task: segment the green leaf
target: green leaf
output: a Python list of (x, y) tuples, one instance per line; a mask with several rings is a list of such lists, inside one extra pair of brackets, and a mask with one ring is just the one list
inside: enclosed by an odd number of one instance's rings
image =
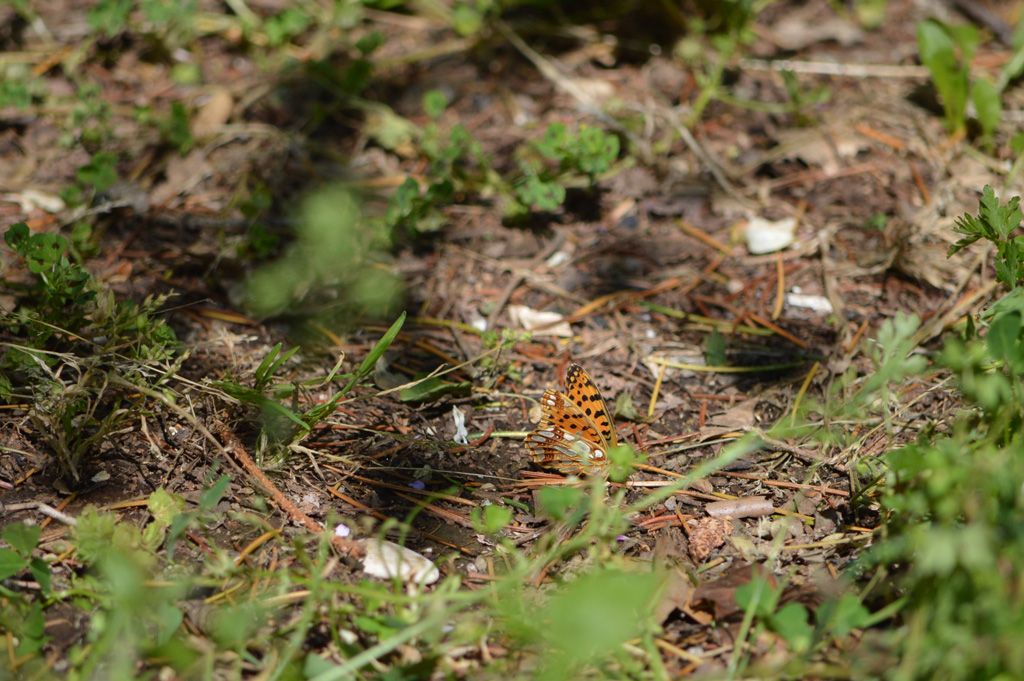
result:
[(308, 679), (318, 678), (321, 674), (326, 674), (336, 669), (337, 665), (330, 661), (316, 654), (310, 653), (305, 656), (303, 663), (303, 678)]
[(211, 615), (209, 623), (209, 635), (220, 645), (229, 649), (241, 650), (245, 648), (250, 638), (262, 624), (267, 611), (256, 601), (247, 601), (236, 605), (219, 608)]
[(1014, 312), (1000, 316), (993, 321), (986, 336), (986, 343), (990, 356), (994, 359), (1000, 360), (1012, 367), (1016, 368), (1024, 365), (1024, 349), (1021, 344), (1022, 316), (1018, 313)]
[(726, 355), (726, 343), (724, 335), (716, 329), (705, 339), (704, 350), (705, 360), (708, 365), (713, 366), (725, 366), (727, 362)]
[(24, 223), (18, 223), (10, 228), (5, 234), (5, 239), (9, 245), (25, 259), (28, 269), (35, 274), (41, 274), (51, 272), (60, 262), (67, 249), (67, 240), (60, 234), (46, 232), (35, 234), (29, 234)]
[(406, 319), (407, 313), (403, 311), (397, 319), (374, 346), (364, 359), (349, 382), (339, 393), (344, 396), (360, 381), (371, 373), (379, 358), (385, 353), (399, 333)]
[(753, 609), (755, 617), (765, 618), (771, 615), (775, 610), (781, 591), (781, 587), (771, 585), (765, 577), (755, 573), (749, 582), (737, 588), (735, 592), (736, 603), (745, 611)]
[(513, 516), (512, 510), (504, 506), (493, 504), (488, 504), (481, 509), (479, 508), (473, 509), (471, 516), (475, 529), (479, 532), (490, 535), (496, 534), (506, 527), (511, 521)]
[(555, 122), (549, 125), (542, 139), (534, 143), (535, 148), (543, 155), (548, 158), (554, 160), (561, 160), (565, 154), (565, 148), (568, 136), (567, 128), (564, 124)]
[(968, 69), (957, 59), (954, 42), (949, 27), (937, 21), (927, 20), (917, 24), (917, 37), (920, 60), (929, 71), (946, 113), (947, 126), (951, 132), (963, 129), (966, 122), (966, 106), (968, 94)]
[(263, 24), (270, 46), (278, 46), (290, 41), (304, 32), (312, 23), (312, 18), (304, 11), (298, 8), (291, 7), (268, 19)]
[(168, 492), (164, 488), (159, 488), (149, 495), (147, 502), (147, 507), (154, 518), (154, 522), (165, 527), (169, 525), (175, 516), (183, 511), (186, 508), (184, 500), (177, 496)]
[(158, 604), (154, 613), (157, 630), (155, 633), (155, 645), (161, 646), (167, 643), (178, 629), (183, 621), (183, 614), (181, 610), (171, 603), (164, 602)]
[(516, 187), (517, 197), (522, 204), (543, 211), (555, 211), (564, 203), (566, 192), (565, 188), (556, 182), (542, 180), (538, 175), (530, 174)]
[(195, 10), (195, 0), (141, 0), (140, 5), (144, 18), (158, 28), (165, 29), (177, 23), (191, 19)]
[(30, 236), (30, 231), (26, 223), (22, 222), (18, 222), (10, 226), (5, 233), (5, 241), (13, 250), (20, 251), (21, 247)]
[(597, 664), (619, 650), (627, 641), (640, 635), (652, 625), (652, 605), (663, 580), (658, 574), (650, 572), (626, 572), (614, 570), (600, 570), (582, 576), (557, 591), (543, 610), (534, 615), (544, 626), (545, 644), (553, 650), (544, 659), (545, 669), (536, 678), (557, 679), (581, 678), (577, 671), (581, 666)]
[(824, 622), (825, 626), (834, 636), (842, 638), (855, 629), (863, 628), (869, 624), (871, 620), (870, 612), (866, 609), (855, 594), (845, 593), (836, 601), (830, 601), (823, 604), (820, 608), (818, 614), (820, 620)]
[(87, 15), (87, 22), (90, 27), (110, 37), (119, 33), (127, 27), (128, 18), (133, 5), (132, 0), (99, 0), (89, 11)]
[(41, 604), (34, 602), (21, 621), (17, 633), (21, 639), (20, 645), (14, 650), (20, 656), (38, 652), (48, 640), (45, 631), (45, 618)]
[(38, 543), (41, 534), (41, 530), (38, 526), (21, 523), (12, 523), (4, 528), (2, 533), (3, 539), (11, 545), (21, 556), (28, 557), (35, 548)]
[(300, 350), (300, 346), (295, 346), (282, 354), (281, 352), (283, 345), (279, 342), (269, 351), (255, 371), (253, 386), (257, 391), (262, 391), (268, 386), (274, 375), (281, 366), (295, 355)]
[(601, 129), (583, 125), (579, 130), (575, 153), (577, 169), (592, 177), (606, 172), (617, 158), (620, 150), (619, 138), (613, 134), (607, 133)]
[(10, 549), (0, 548), (0, 580), (9, 578), (25, 569), (29, 563), (28, 558), (19, 554), (19, 553)]
[(231, 481), (230, 477), (222, 474), (214, 484), (201, 495), (199, 502), (199, 509), (203, 512), (213, 510), (223, 497)]
[(607, 454), (609, 459), (610, 464), (608, 472), (609, 479), (615, 482), (624, 482), (634, 470), (634, 464), (638, 462), (640, 458), (636, 451), (629, 444), (621, 443), (615, 447), (611, 448)]
[(555, 520), (562, 520), (567, 518), (572, 510), (576, 509), (580, 504), (584, 495), (582, 490), (576, 488), (566, 487), (546, 486), (537, 491), (538, 512)]
[(194, 145), (194, 140), (191, 129), (189, 112), (181, 102), (174, 101), (171, 105), (169, 116), (159, 122), (159, 128), (163, 141), (183, 155), (187, 153)]
[(29, 568), (30, 572), (35, 580), (40, 586), (43, 593), (48, 594), (51, 589), (51, 570), (50, 565), (43, 560), (35, 557), (30, 560)]
[(622, 392), (616, 398), (613, 409), (613, 413), (617, 416), (633, 422), (638, 419), (639, 415), (635, 406), (631, 395), (626, 392)]
[(364, 57), (370, 55), (385, 43), (386, 39), (382, 33), (378, 31), (372, 31), (358, 39), (355, 46)]
[(980, 77), (972, 84), (971, 97), (975, 108), (977, 119), (983, 134), (987, 137), (991, 137), (995, 132), (1001, 119), (1002, 111), (1001, 94), (995, 85), (986, 79)]
[(813, 639), (814, 631), (808, 620), (808, 613), (805, 607), (798, 603), (788, 603), (782, 607), (770, 617), (770, 628), (780, 635), (787, 643), (793, 652), (802, 653), (810, 649)]
[(79, 181), (85, 184), (90, 185), (98, 192), (102, 192), (110, 188), (118, 179), (116, 168), (117, 158), (113, 152), (99, 152), (94, 154), (89, 162), (77, 169), (76, 176)]
[(456, 382), (448, 382), (433, 376), (399, 392), (399, 399), (404, 402), (424, 402), (433, 401), (448, 395), (465, 396), (470, 394), (472, 387), (472, 383), (468, 381)]
[(390, 108), (384, 105), (375, 104), (366, 108), (366, 120), (363, 126), (363, 131), (387, 150), (396, 151), (410, 146), (419, 134), (419, 130), (415, 124), (397, 114)]
[[(154, 556), (151, 545), (147, 545), (142, 531), (132, 523), (119, 521), (113, 513), (98, 510), (90, 504), (79, 515), (74, 529), (73, 538), (79, 558), (86, 563), (98, 565), (105, 570), (134, 575), (139, 574), (153, 564)], [(131, 583), (125, 583), (124, 590), (130, 590), (137, 587)], [(117, 589), (121, 588), (122, 584), (117, 584)]]
[(448, 99), (444, 92), (434, 88), (423, 95), (423, 108), (426, 114), (432, 119), (438, 119), (443, 113), (449, 104)]
[(452, 13), (452, 26), (457, 33), (461, 36), (466, 37), (474, 35), (478, 33), (482, 27), (483, 23), (483, 16), (476, 8), (465, 4), (459, 4), (454, 9)]

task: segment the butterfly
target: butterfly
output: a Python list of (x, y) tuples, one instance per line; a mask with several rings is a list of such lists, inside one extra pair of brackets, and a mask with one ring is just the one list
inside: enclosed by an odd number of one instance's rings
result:
[(548, 389), (540, 400), (542, 418), (536, 429), (525, 438), (525, 445), (536, 463), (566, 474), (591, 474), (602, 471), (608, 465), (608, 450), (618, 444), (617, 436), (610, 414), (600, 392), (589, 375), (579, 364), (571, 363), (567, 369), (564, 382), (564, 392)]

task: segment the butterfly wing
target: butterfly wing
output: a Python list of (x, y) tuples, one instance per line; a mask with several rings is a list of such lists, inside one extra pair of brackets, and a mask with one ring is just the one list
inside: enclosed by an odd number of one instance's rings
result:
[(591, 417), (578, 407), (567, 395), (553, 390), (547, 390), (541, 398), (540, 402), (542, 413), (542, 417), (538, 428), (546, 428), (557, 427), (562, 429), (566, 432), (593, 443), (606, 450), (609, 443)]
[(526, 437), (525, 444), (535, 462), (544, 467), (557, 470), (565, 474), (588, 475), (602, 470), (607, 462), (605, 453), (595, 444), (567, 431), (560, 426), (542, 425)]
[(536, 430), (528, 435), (525, 444), (536, 462), (543, 466), (556, 469), (567, 474), (590, 474), (607, 466), (607, 450), (617, 443), (617, 438), (606, 406), (596, 386), (582, 367), (571, 363), (566, 374), (566, 393), (549, 390), (541, 397), (542, 419)]
[(565, 394), (578, 410), (583, 415), (590, 421), (600, 435), (607, 448), (618, 445), (616, 432), (609, 412), (600, 392), (587, 372), (579, 364), (571, 363), (566, 371), (565, 382)]

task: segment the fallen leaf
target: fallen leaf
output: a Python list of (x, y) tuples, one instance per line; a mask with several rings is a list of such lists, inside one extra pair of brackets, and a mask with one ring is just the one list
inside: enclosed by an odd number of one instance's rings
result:
[(785, 304), (792, 307), (809, 309), (822, 314), (831, 314), (834, 309), (829, 299), (823, 296), (813, 295), (808, 295), (797, 293), (787, 293), (785, 296)]
[(34, 189), (26, 189), (21, 192), (6, 194), (0, 196), (2, 200), (18, 203), (22, 213), (28, 214), (37, 208), (43, 211), (51, 214), (60, 212), (66, 207), (64, 201), (58, 196)]
[(779, 145), (775, 153), (780, 158), (797, 159), (812, 167), (820, 167), (826, 177), (832, 177), (840, 171), (844, 160), (854, 158), (862, 151), (870, 147), (869, 142), (857, 134), (846, 121), (837, 121), (816, 128), (781, 131), (777, 136)]
[(230, 118), (234, 103), (232, 96), (226, 88), (215, 88), (201, 105), (191, 123), (191, 130), (194, 137), (201, 139), (211, 137), (220, 132), (224, 125)]
[(208, 160), (205, 152), (201, 149), (195, 149), (185, 157), (171, 156), (167, 164), (164, 182), (155, 187), (152, 193), (152, 204), (158, 206), (164, 206), (177, 196), (187, 194), (206, 178), (213, 173), (213, 169)]
[(544, 336), (571, 337), (573, 333), (568, 322), (564, 321), (564, 316), (558, 313), (550, 311), (540, 311), (521, 305), (508, 305), (508, 313), (513, 323), (526, 330), (530, 331), (536, 336)]
[(440, 575), (439, 570), (431, 561), (420, 554), (387, 540), (374, 538), (359, 541), (365, 551), (363, 562), (363, 572), (367, 575), (384, 579), (398, 579), (404, 582), (428, 585), (437, 581)]
[(771, 221), (754, 215), (749, 219), (745, 232), (745, 237), (748, 250), (751, 254), (757, 255), (771, 253), (784, 249), (793, 243), (797, 222), (795, 218), (791, 217), (776, 221)]
[(669, 574), (659, 602), (655, 605), (654, 612), (655, 622), (662, 623), (675, 611), (685, 612), (688, 607), (694, 587), (685, 574), (678, 570), (673, 570)]
[(701, 367), (706, 366), (704, 354), (698, 347), (691, 350), (667, 351), (660, 351), (649, 354), (642, 359), (642, 363), (649, 370), (653, 377), (657, 378), (663, 370), (666, 379), (679, 371), (681, 376), (691, 376), (698, 375), (694, 370), (682, 369), (671, 366), (668, 364), (689, 365)]
[(819, 16), (820, 8), (816, 5), (808, 5), (809, 10), (786, 13), (770, 28), (775, 44), (788, 50), (798, 51), (817, 43), (833, 41), (843, 46), (855, 45), (863, 40), (864, 32), (853, 22), (831, 12), (825, 17)]
[[(691, 597), (691, 605), (710, 605), (716, 620), (722, 620), (740, 611), (735, 599), (735, 592), (737, 588), (750, 582), (753, 576), (754, 567), (749, 564), (734, 563), (734, 567), (714, 581), (698, 585)], [(774, 589), (776, 584), (774, 576), (762, 571), (762, 575)]]

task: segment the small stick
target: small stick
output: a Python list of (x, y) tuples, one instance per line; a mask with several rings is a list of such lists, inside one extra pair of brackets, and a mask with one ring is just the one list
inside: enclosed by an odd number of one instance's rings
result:
[[(255, 481), (261, 485), (279, 507), (284, 511), (294, 520), (306, 527), (311, 533), (318, 534), (323, 532), (324, 528), (302, 511), (280, 491), (259, 467), (255, 463), (247, 452), (239, 439), (226, 425), (220, 424), (219, 433), (223, 441), (222, 447)], [(333, 535), (331, 539), (333, 545), (342, 553), (358, 557), (364, 553), (364, 548), (357, 542)]]
[(667, 369), (667, 365), (661, 364), (654, 387), (652, 391), (647, 414), (648, 419), (653, 417), (654, 412), (662, 383)]
[(77, 522), (75, 518), (63, 513), (49, 505), (41, 502), (27, 502), (15, 504), (0, 504), (0, 509), (4, 514), (26, 510), (35, 510), (48, 517), (69, 526), (75, 526)]
[(874, 64), (848, 64), (838, 63), (779, 59), (781, 60), (741, 59), (739, 67), (750, 70), (764, 70), (778, 72), (788, 71), (798, 74), (823, 75), (857, 78), (875, 77), (880, 78), (900, 78), (924, 80), (931, 76), (925, 66)]
[(684, 220), (681, 219), (677, 221), (678, 227), (686, 234), (717, 250), (726, 256), (731, 255), (732, 249), (719, 241), (713, 237)]
[(776, 273), (777, 277), (776, 298), (775, 305), (771, 317), (773, 321), (778, 320), (782, 313), (785, 297), (785, 270), (781, 253), (779, 252), (776, 259)]
[(791, 413), (791, 424), (795, 424), (796, 414), (801, 402), (806, 393), (813, 378), (820, 367), (820, 363), (816, 360), (803, 381), (794, 401)]

